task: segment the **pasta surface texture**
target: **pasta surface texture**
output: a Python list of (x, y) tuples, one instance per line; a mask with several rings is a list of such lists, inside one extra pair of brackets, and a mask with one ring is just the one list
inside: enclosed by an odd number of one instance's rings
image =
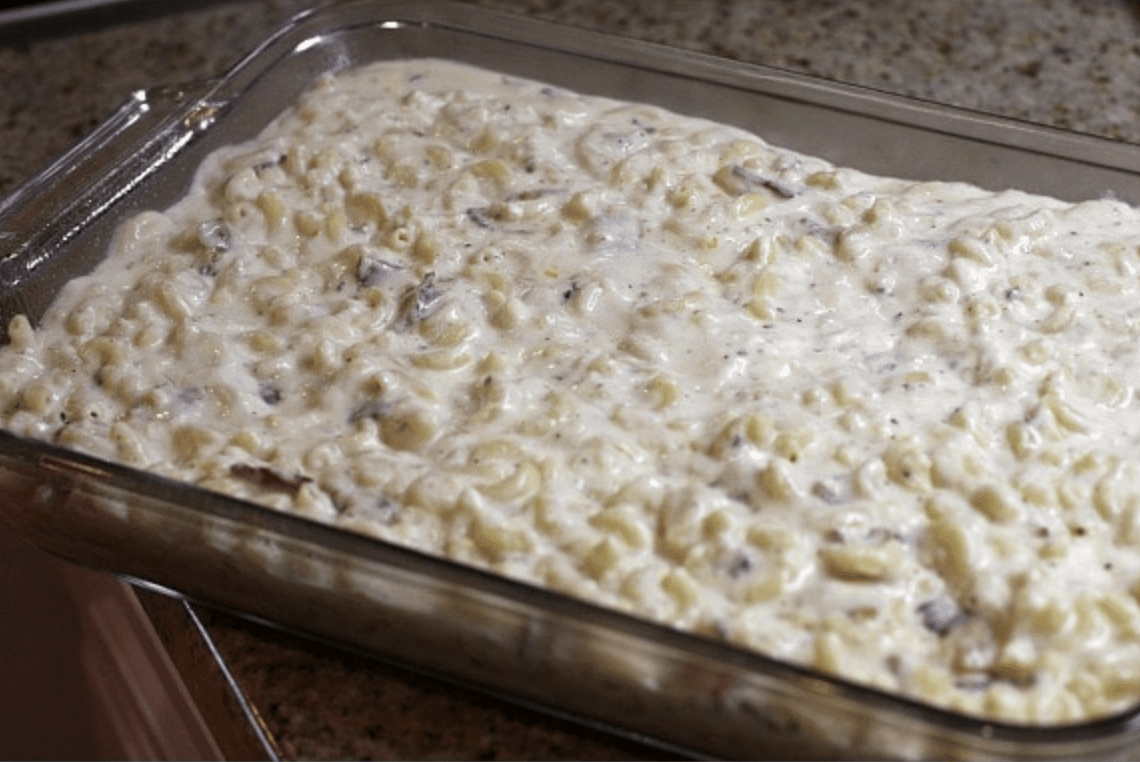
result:
[(39, 326), (17, 316), (0, 357), (0, 422), (7, 429), (440, 555), (956, 710), (1017, 722), (1044, 723), (1098, 717), (1134, 705), (1140, 695), (1140, 308), (1140, 213), (1114, 200), (1068, 204), (1020, 192), (875, 177), (774, 147), (736, 128), (438, 61), (415, 60), (374, 65), (326, 78), (253, 141), (212, 154), (187, 197), (169, 210), (142, 213), (124, 224), (104, 265), (70, 284)]

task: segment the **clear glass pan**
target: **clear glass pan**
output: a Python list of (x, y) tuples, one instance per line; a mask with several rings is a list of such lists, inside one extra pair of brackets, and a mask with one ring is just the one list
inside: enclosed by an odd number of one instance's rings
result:
[[(1140, 755), (1140, 709), (1096, 722), (1066, 727), (1025, 727), (987, 722), (923, 705), (397, 547), (0, 432), (0, 515), (37, 544), (63, 557), (167, 588), (184, 595), (468, 681), (536, 705), (614, 726), (705, 755), (757, 758), (983, 758), (1018, 759), (1128, 758)], [(424, 56), (447, 57), (591, 93), (647, 102), (754, 130), (771, 142), (879, 174), (972, 182), (993, 189), (1012, 187), (1074, 200), (1110, 194), (1140, 204), (1140, 149), (685, 52), (441, 2), (372, 2), (350, 2), (300, 16), (216, 81), (137, 93), (96, 132), (0, 204), (0, 321), (20, 311), (38, 316), (66, 281), (97, 264), (118, 221), (142, 209), (167, 206), (183, 194), (198, 163), (215, 147), (252, 137), (321, 73), (381, 59)]]

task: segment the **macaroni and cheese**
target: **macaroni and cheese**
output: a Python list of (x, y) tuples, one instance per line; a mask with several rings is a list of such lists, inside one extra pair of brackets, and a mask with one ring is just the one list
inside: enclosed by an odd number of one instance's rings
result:
[(1004, 720), (1041, 723), (1105, 716), (1140, 699), (1140, 341), (1140, 212), (1110, 199), (1071, 204), (1011, 191), (876, 177), (774, 147), (741, 130), (647, 106), (601, 99), (440, 60), (385, 62), (325, 78), (254, 140), (211, 155), (184, 201), (123, 223), (108, 258), (93, 274), (72, 281), (38, 326), (17, 316), (0, 357), (0, 419), (4, 428), (481, 567), (945, 707)]

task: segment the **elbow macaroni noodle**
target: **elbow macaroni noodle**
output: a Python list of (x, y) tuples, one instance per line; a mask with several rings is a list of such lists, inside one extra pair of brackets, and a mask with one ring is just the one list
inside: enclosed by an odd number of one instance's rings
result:
[(1110, 199), (1076, 204), (961, 185), (879, 178), (779, 149), (734, 128), (442, 62), (416, 60), (378, 64), (325, 79), (253, 141), (211, 155), (186, 198), (166, 212), (144, 212), (120, 227), (110, 258), (93, 274), (70, 283), (39, 327), (17, 316), (0, 357), (0, 400), (5, 428), (509, 575), (952, 709), (1023, 723), (1074, 721), (1133, 707), (1140, 696), (1140, 349), (1140, 213)]

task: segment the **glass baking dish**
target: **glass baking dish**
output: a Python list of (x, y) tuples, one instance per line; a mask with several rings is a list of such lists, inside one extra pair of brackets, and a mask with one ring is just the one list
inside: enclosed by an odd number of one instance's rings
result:
[[(1017, 726), (955, 714), (369, 538), (0, 432), (0, 515), (38, 545), (63, 557), (496, 691), (524, 702), (613, 727), (702, 755), (759, 758), (1126, 758), (1140, 753), (1140, 707), (1118, 716), (1066, 727)], [(598, 95), (642, 101), (749, 129), (775, 144), (878, 174), (971, 182), (995, 190), (1012, 187), (1074, 200), (1110, 195), (1140, 204), (1140, 151), (1136, 147), (1004, 120), (768, 69), (443, 2), (372, 2), (350, 2), (300, 15), (218, 80), (136, 93), (92, 135), (0, 204), (0, 321), (22, 312), (37, 317), (70, 278), (90, 270), (103, 255), (117, 223), (135, 212), (169, 205), (185, 193), (196, 166), (212, 149), (252, 137), (320, 74), (375, 60), (427, 56), (449, 58)]]

